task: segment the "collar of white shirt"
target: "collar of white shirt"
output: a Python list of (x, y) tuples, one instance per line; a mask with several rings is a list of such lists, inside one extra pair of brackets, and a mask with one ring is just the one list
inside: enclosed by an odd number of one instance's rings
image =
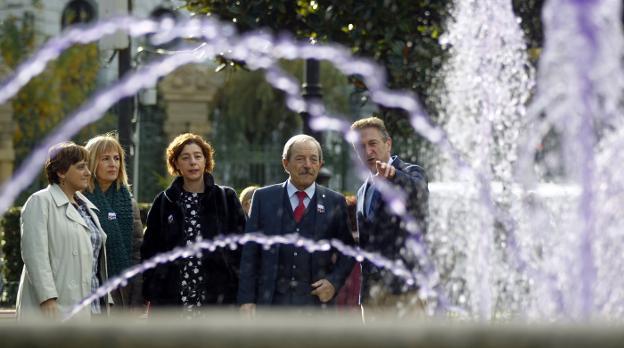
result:
[[(297, 191), (299, 191), (292, 183), (290, 179), (289, 180), (288, 178), (286, 187), (287, 189), (288, 197), (291, 198), (295, 195)], [(308, 200), (312, 198), (315, 192), (316, 188), (316, 184), (312, 183), (311, 185), (307, 187), (304, 191), (306, 192)]]

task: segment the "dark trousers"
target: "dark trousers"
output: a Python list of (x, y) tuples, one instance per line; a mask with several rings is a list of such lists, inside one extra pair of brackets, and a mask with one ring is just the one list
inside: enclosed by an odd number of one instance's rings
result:
[(308, 306), (320, 306), (320, 302), (317, 296), (315, 296), (308, 294), (300, 294), (293, 292), (282, 293), (276, 292), (273, 297), (272, 304), (276, 306), (291, 306), (295, 307)]

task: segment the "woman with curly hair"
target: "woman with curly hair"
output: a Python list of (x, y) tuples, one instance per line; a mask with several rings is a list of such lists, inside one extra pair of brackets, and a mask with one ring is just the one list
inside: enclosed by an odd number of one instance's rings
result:
[[(148, 214), (146, 230), (141, 251), (142, 260), (148, 259), (159, 253), (169, 251), (176, 247), (188, 246), (198, 241), (212, 239), (219, 235), (242, 234), (245, 226), (245, 216), (235, 191), (230, 188), (217, 185), (211, 173), (214, 167), (214, 149), (201, 136), (190, 133), (178, 135), (170, 144), (166, 151), (167, 163), (169, 173), (176, 176), (169, 188), (157, 195)], [(220, 305), (233, 305), (236, 301), (240, 260), (240, 250), (218, 249), (214, 251), (205, 250), (201, 255), (195, 255), (167, 264), (162, 264), (144, 274), (143, 295), (152, 307), (174, 306), (181, 307), (186, 311), (195, 312), (202, 307)]]

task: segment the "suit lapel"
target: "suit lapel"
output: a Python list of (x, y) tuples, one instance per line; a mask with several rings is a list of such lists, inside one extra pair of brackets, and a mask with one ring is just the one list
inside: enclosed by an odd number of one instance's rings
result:
[(282, 223), (283, 225), (282, 217), (283, 219), (283, 214), (287, 214), (294, 219), (294, 213), (290, 202), (290, 198), (288, 194), (287, 185), (285, 181), (282, 190), (282, 195), (280, 195), (280, 199), (278, 203), (284, 209), (278, 209), (277, 215), (278, 215), (280, 229), (281, 229), (279, 234), (283, 234), (283, 228)]
[(366, 187), (368, 182), (368, 178), (360, 187), (358, 190), (357, 195), (357, 208), (356, 212), (362, 214), (364, 213), (365, 195)]
[(68, 203), (67, 206), (66, 211), (66, 215), (69, 219), (78, 223), (85, 227), (88, 232), (88, 226), (81, 215), (80, 214), (77, 210), (72, 204)]
[[(283, 208), (285, 199), (289, 203), (289, 199), (286, 187), (286, 181), (281, 186), (281, 194), (269, 195), (269, 197), (276, 197), (278, 202), (274, 202), (273, 206), (278, 207), (283, 207), (276, 209), (276, 216), (274, 221), (271, 225), (275, 228), (276, 232), (275, 235), (284, 235), (283, 222), (283, 214), (290, 214)], [(277, 260), (279, 253), (280, 247), (279, 243), (272, 245), (275, 251), (274, 256), (277, 264)], [(289, 207), (290, 203), (286, 206)], [(292, 216), (292, 211), (290, 213)]]
[[(293, 215), (292, 209), (290, 209), (290, 201), (288, 195), (286, 182), (284, 182), (281, 189), (281, 195), (270, 195), (273, 197), (278, 197), (279, 200), (273, 205), (276, 207), (282, 207), (284, 208), (278, 208), (277, 211), (275, 223), (276, 227), (279, 228), (278, 235), (283, 235), (283, 214), (290, 214), (292, 217)], [(284, 207), (284, 202), (289, 203)]]
[(392, 166), (393, 166), (397, 169), (403, 171), (405, 171), (406, 167), (405, 162), (402, 161), (398, 156), (394, 156), (392, 162)]
[[(56, 205), (59, 209), (63, 209), (61, 207), (65, 205), (65, 214), (68, 219), (76, 222), (80, 224), (85, 227), (88, 232), (88, 226), (80, 214), (77, 210), (71, 203), (67, 197), (58, 184), (51, 184), (48, 188)], [(80, 199), (85, 199), (83, 195), (78, 192), (77, 194)]]
[(316, 213), (314, 237), (318, 240), (322, 235), (327, 225), (327, 217), (328, 211), (326, 205), (326, 191), (324, 187), (320, 185), (316, 185), (316, 193), (315, 191), (316, 199), (316, 208), (310, 204), (308, 208), (311, 209), (316, 209)]

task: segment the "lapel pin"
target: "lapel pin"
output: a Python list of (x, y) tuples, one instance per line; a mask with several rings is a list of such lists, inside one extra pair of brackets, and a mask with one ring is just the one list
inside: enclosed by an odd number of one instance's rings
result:
[(114, 212), (109, 212), (108, 215), (108, 220), (116, 220), (116, 213)]
[(318, 204), (317, 207), (317, 212), (319, 213), (323, 213), (325, 212), (325, 208), (324, 205), (320, 204)]

